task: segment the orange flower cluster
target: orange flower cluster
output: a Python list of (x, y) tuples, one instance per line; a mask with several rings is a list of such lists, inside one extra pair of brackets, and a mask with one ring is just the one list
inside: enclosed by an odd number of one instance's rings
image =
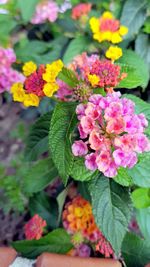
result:
[(101, 233), (95, 223), (94, 217), (92, 213), (92, 208), (89, 202), (82, 198), (81, 196), (77, 196), (70, 202), (66, 204), (65, 209), (63, 213), (63, 223), (64, 227), (69, 233), (74, 234), (78, 232), (80, 232), (84, 237), (85, 238), (93, 242), (96, 242), (99, 238), (101, 235)]

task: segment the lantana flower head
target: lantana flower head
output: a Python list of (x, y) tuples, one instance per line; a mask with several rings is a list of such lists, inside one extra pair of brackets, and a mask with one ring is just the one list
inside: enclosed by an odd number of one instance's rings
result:
[(121, 73), (121, 69), (120, 67), (109, 60), (101, 60), (98, 55), (93, 55), (89, 56), (85, 53), (84, 53), (74, 58), (73, 62), (69, 65), (69, 68), (75, 72), (80, 82), (79, 83), (75, 88), (69, 88), (63, 81), (63, 84), (59, 82), (59, 91), (58, 98), (65, 101), (76, 101), (83, 102), (89, 99), (90, 96), (94, 93), (94, 89), (98, 87), (103, 87), (106, 92), (113, 92), (113, 88), (114, 88), (119, 84), (121, 80), (125, 78), (128, 75), (125, 73)]
[(46, 67), (44, 65), (40, 65), (39, 67), (33, 62), (31, 61), (24, 64), (23, 68), (23, 72), (26, 77), (26, 78), (23, 84), (19, 83), (16, 83), (12, 86), (11, 91), (14, 101), (22, 102), (26, 107), (31, 106), (38, 106), (40, 102), (40, 99), (45, 96), (50, 97), (59, 89), (56, 79), (60, 71), (62, 70), (63, 64), (61, 60), (58, 60), (51, 63), (52, 64), (47, 64)]
[(122, 25), (120, 25), (120, 21), (114, 18), (114, 17), (111, 12), (104, 12), (100, 18), (92, 17), (90, 20), (90, 26), (93, 33), (93, 38), (99, 42), (108, 41), (114, 43), (114, 44), (119, 43), (123, 40), (123, 36), (127, 34), (128, 30), (128, 28)]
[[(112, 249), (110, 244), (107, 241), (101, 232), (98, 228), (95, 222), (94, 217), (92, 213), (92, 208), (90, 203), (79, 195), (73, 199), (73, 200), (66, 204), (63, 213), (63, 225), (67, 232), (73, 236), (78, 233), (79, 238), (77, 239), (82, 240), (83, 243), (78, 245), (77, 247), (80, 247), (84, 243), (80, 236), (81, 235), (86, 240), (91, 242), (96, 245), (97, 244), (96, 248), (97, 248), (99, 252), (107, 257), (110, 257), (114, 253)], [(84, 248), (84, 252), (89, 252), (89, 248)], [(105, 250), (104, 247), (109, 249)], [(108, 251), (110, 252), (108, 256)], [(99, 248), (97, 247), (99, 244)], [(82, 254), (85, 255), (84, 253)]]
[(72, 15), (71, 15), (74, 20), (78, 20), (79, 19), (83, 16), (89, 15), (88, 14), (91, 10), (92, 4), (90, 3), (79, 3), (79, 4), (72, 8)]
[(35, 239), (37, 240), (41, 238), (43, 233), (44, 227), (46, 227), (46, 221), (41, 218), (38, 214), (35, 214), (26, 224), (24, 228), (25, 229), (25, 233), (26, 239), (30, 240)]
[(32, 20), (31, 18), (31, 23), (35, 24), (39, 24), (44, 23), (47, 21), (51, 22), (55, 22), (58, 16), (59, 8), (56, 2), (51, 0), (42, 0), (38, 5), (37, 3), (35, 14), (34, 13)]
[(80, 136), (80, 140), (74, 142), (72, 146), (72, 151), (75, 156), (84, 157), (85, 159), (85, 164), (87, 168), (93, 171), (97, 169), (105, 175), (105, 176), (112, 177), (116, 176), (119, 168), (122, 167), (127, 168), (131, 168), (138, 162), (138, 153), (150, 151), (150, 141), (144, 133), (145, 128), (149, 125), (144, 114), (135, 114), (134, 107), (134, 103), (130, 100), (126, 98), (120, 98), (121, 94), (118, 92), (116, 93), (109, 94), (105, 97), (98, 95), (91, 95), (87, 104), (81, 104), (77, 106), (76, 112), (80, 122), (78, 126)]
[(12, 64), (16, 61), (16, 56), (12, 48), (5, 49), (1, 47), (0, 48), (0, 93), (4, 92), (5, 91), (9, 91), (13, 83), (18, 81), (19, 82), (23, 82), (24, 80), (24, 76), (20, 73), (12, 68)]

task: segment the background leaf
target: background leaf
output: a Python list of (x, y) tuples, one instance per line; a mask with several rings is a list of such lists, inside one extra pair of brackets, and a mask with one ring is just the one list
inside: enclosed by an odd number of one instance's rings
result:
[(147, 86), (149, 79), (149, 72), (147, 64), (144, 61), (140, 56), (133, 51), (131, 50), (125, 50), (124, 48), (123, 52), (123, 56), (117, 61), (117, 65), (119, 63), (124, 64), (129, 67), (127, 73), (127, 77), (121, 81), (117, 87), (120, 88), (126, 88), (130, 89), (135, 88), (140, 85), (143, 89), (144, 88)]
[(45, 152), (48, 151), (48, 136), (51, 118), (52, 114), (51, 113), (47, 113), (42, 116), (35, 122), (30, 131), (27, 140), (25, 152), (25, 156), (26, 160), (33, 161), (35, 160), (41, 155)]
[(81, 36), (77, 37), (78, 38), (72, 40), (69, 44), (63, 57), (63, 60), (64, 64), (67, 64), (71, 62), (75, 56), (76, 56), (87, 50), (88, 45), (90, 44), (90, 40), (88, 39), (84, 36)]
[(150, 72), (150, 43), (148, 34), (144, 34), (142, 33), (138, 35), (135, 41), (135, 49), (136, 53), (140, 55), (144, 60), (148, 66), (149, 70), (149, 74)]
[(125, 37), (126, 39), (128, 38), (132, 38), (136, 35), (143, 24), (145, 20), (146, 16), (146, 7), (147, 1), (145, 0), (136, 0), (136, 4), (134, 0), (127, 0), (124, 5), (123, 8), (121, 18), (121, 24), (122, 24), (128, 27), (129, 32), (128, 33)]
[(50, 158), (46, 158), (41, 160), (40, 160), (33, 165), (28, 171), (25, 176), (24, 181), (23, 187), (25, 192), (29, 194), (36, 193), (42, 190), (52, 181), (58, 176), (58, 173), (56, 168), (54, 164)]
[(17, 252), (21, 253), (22, 256), (31, 259), (33, 259), (40, 255), (41, 253), (46, 252), (61, 254), (66, 254), (71, 248), (72, 250), (73, 245), (71, 244), (70, 235), (66, 233), (67, 232), (63, 229), (56, 229), (44, 237), (39, 240), (30, 240), (13, 242), (12, 245), (16, 250)]
[(58, 227), (57, 221), (58, 221), (59, 212), (58, 208), (58, 204), (56, 200), (56, 199), (49, 197), (48, 196), (45, 192), (41, 192), (37, 194), (36, 194), (30, 199), (29, 208), (32, 217), (33, 216), (36, 214), (37, 214), (43, 218), (47, 222), (47, 226), (53, 229)]
[(143, 153), (140, 158), (138, 163), (131, 169), (129, 169), (127, 170), (129, 175), (132, 177), (134, 184), (135, 184), (141, 187), (148, 188), (150, 187), (150, 163), (149, 165), (150, 159), (150, 153)]
[(60, 176), (65, 184), (66, 184), (73, 164), (73, 157), (74, 159), (71, 149), (71, 134), (75, 127), (77, 122), (75, 111), (76, 105), (75, 103), (58, 103), (55, 108), (52, 118), (50, 127), (49, 138), (50, 151), (51, 151), (52, 158), (58, 171)]
[(17, 0), (18, 2), (18, 6), (20, 9), (22, 17), (25, 22), (28, 22), (32, 17), (35, 11), (35, 8), (39, 1), (40, 0), (27, 0), (25, 1), (21, 0)]
[(127, 266), (128, 267), (143, 267), (148, 263), (150, 262), (150, 242), (143, 239), (131, 233), (127, 233), (123, 241), (122, 247), (122, 251), (123, 257)]
[(138, 224), (143, 235), (145, 239), (149, 242), (150, 242), (150, 207), (149, 207), (145, 209), (140, 209), (136, 211), (136, 216)]
[(99, 177), (89, 184), (89, 190), (91, 195), (93, 212), (95, 219), (96, 223), (107, 239), (111, 244), (117, 255), (120, 252), (123, 239), (125, 235), (130, 218), (131, 208), (131, 202), (129, 192), (128, 190), (120, 186), (111, 180), (103, 176), (99, 176)]
[(135, 208), (139, 209), (149, 207), (150, 205), (150, 189), (148, 188), (137, 188), (139, 189), (135, 189), (132, 193), (132, 200), (134, 204)]

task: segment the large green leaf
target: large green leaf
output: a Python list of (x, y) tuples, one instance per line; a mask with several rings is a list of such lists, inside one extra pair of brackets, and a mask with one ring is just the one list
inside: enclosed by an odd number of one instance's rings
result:
[(51, 113), (46, 113), (48, 114), (45, 114), (38, 119), (32, 127), (29, 133), (29, 135), (27, 139), (27, 141), (25, 153), (25, 158), (30, 161), (34, 161), (35, 160), (42, 154), (47, 151), (48, 151), (48, 134), (50, 125), (51, 117)]
[(109, 179), (103, 176), (99, 176), (99, 177), (89, 184), (89, 190), (91, 194), (92, 202), (93, 212), (96, 222), (96, 223), (107, 239), (111, 244), (116, 253), (119, 254), (121, 247), (122, 242), (126, 232), (128, 224), (130, 220), (131, 206), (131, 202), (129, 192), (127, 189), (122, 187), (117, 184), (111, 179)]
[(150, 242), (150, 207), (147, 208), (143, 209), (141, 209), (136, 211), (136, 216), (138, 224), (143, 235), (146, 240)]
[(57, 167), (59, 173), (61, 178), (63, 179), (64, 184), (66, 184), (73, 165), (73, 161), (74, 157), (71, 150), (71, 135), (76, 125), (77, 121), (75, 112), (76, 104), (74, 103), (58, 103), (55, 108), (52, 118), (50, 127), (49, 138), (49, 142), (51, 154), (56, 167)]
[(128, 174), (132, 177), (134, 184), (135, 184), (141, 187), (148, 188), (150, 187), (150, 153), (145, 153), (141, 155), (139, 161), (132, 169), (128, 169)]
[(61, 229), (58, 229), (53, 231), (44, 237), (39, 240), (30, 240), (13, 242), (12, 245), (16, 250), (17, 252), (21, 253), (22, 256), (33, 259), (40, 255), (40, 254), (44, 252), (48, 252), (60, 254), (65, 254), (73, 247), (71, 243), (70, 236), (71, 235), (67, 234), (65, 230)]
[(47, 226), (48, 226), (53, 229), (59, 226), (57, 225), (59, 214), (58, 208), (58, 204), (56, 200), (56, 199), (48, 197), (48, 196), (45, 192), (41, 192), (37, 194), (36, 194), (30, 199), (29, 208), (30, 211), (32, 216), (36, 214), (37, 214), (43, 218), (47, 222)]
[(117, 61), (117, 65), (118, 63), (125, 64), (127, 67), (128, 65), (127, 77), (122, 80), (117, 87), (120, 88), (126, 88), (130, 89), (135, 88), (139, 86), (143, 87), (141, 88), (146, 88), (147, 85), (149, 80), (149, 72), (147, 64), (144, 61), (140, 56), (133, 51), (124, 49), (123, 52), (123, 56)]
[(131, 233), (127, 233), (123, 241), (122, 247), (122, 251), (123, 257), (127, 266), (128, 267), (143, 267), (148, 263), (150, 262), (150, 242), (143, 239)]
[(124, 4), (122, 13), (121, 18), (121, 24), (122, 24), (128, 27), (129, 31), (125, 38), (134, 38), (135, 34), (137, 34), (139, 30), (143, 24), (145, 20), (146, 16), (146, 5), (147, 1), (145, 0), (136, 0), (136, 3), (135, 0), (126, 0), (125, 4)]
[(46, 158), (41, 160), (40, 160), (33, 165), (25, 175), (24, 181), (23, 184), (23, 188), (26, 193), (30, 194), (38, 192), (42, 190), (54, 179), (58, 176), (58, 173), (56, 168), (54, 164), (50, 158)]
[(137, 188), (139, 189), (135, 189), (132, 193), (132, 199), (135, 207), (138, 209), (149, 207), (150, 207), (150, 189), (148, 188)]
[(28, 22), (31, 18), (34, 13), (36, 5), (38, 4), (39, 0), (27, 0), (25, 1), (21, 0), (17, 0), (18, 2), (18, 6), (20, 9), (22, 17), (25, 22)]
[(87, 181), (92, 179), (96, 177), (97, 176), (97, 172), (95, 170), (94, 172), (89, 170), (85, 167), (84, 159), (82, 158), (74, 158), (74, 160), (73, 165), (71, 170), (70, 175), (73, 179), (80, 181)]
[(88, 45), (90, 44), (90, 40), (88, 39), (84, 36), (81, 36), (77, 37), (78, 38), (72, 40), (69, 45), (68, 48), (67, 48), (63, 58), (63, 62), (66, 64), (70, 63), (73, 59), (76, 56), (87, 50)]
[(135, 42), (135, 49), (136, 53), (140, 55), (145, 61), (148, 64), (149, 70), (150, 73), (150, 45), (149, 38), (148, 34), (144, 34), (142, 33), (138, 35)]
[(133, 183), (131, 176), (128, 175), (130, 174), (128, 174), (126, 169), (122, 167), (121, 166), (118, 170), (118, 172), (117, 176), (114, 177), (115, 182), (116, 182), (121, 185), (124, 186), (131, 186)]

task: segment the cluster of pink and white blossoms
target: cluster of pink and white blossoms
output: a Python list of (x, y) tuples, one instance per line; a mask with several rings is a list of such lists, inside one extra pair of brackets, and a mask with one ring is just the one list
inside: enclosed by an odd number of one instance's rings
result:
[(42, 0), (36, 7), (35, 15), (34, 13), (32, 20), (31, 18), (31, 23), (36, 24), (41, 24), (46, 22), (47, 21), (51, 22), (55, 22), (58, 16), (59, 8), (57, 4), (55, 1), (47, 0)]
[(1, 47), (0, 48), (0, 93), (4, 92), (5, 91), (9, 91), (13, 83), (18, 82), (23, 82), (24, 80), (24, 76), (20, 73), (12, 68), (12, 64), (16, 61), (16, 56), (12, 48), (5, 49)]
[(121, 94), (119, 92), (115, 92), (109, 95), (108, 93), (106, 97), (96, 94), (91, 96), (87, 104), (79, 104), (76, 109), (76, 113), (80, 121), (78, 128), (80, 135), (80, 140), (74, 142), (72, 146), (72, 151), (75, 156), (85, 157), (85, 164), (87, 168), (93, 171), (97, 169), (103, 173), (108, 177), (116, 177), (119, 167), (132, 168), (137, 163), (138, 159), (137, 153), (140, 153), (150, 151), (150, 141), (144, 133), (145, 128), (148, 126), (148, 122), (143, 113), (139, 114), (135, 114), (134, 105), (133, 101), (126, 98), (121, 98)]

